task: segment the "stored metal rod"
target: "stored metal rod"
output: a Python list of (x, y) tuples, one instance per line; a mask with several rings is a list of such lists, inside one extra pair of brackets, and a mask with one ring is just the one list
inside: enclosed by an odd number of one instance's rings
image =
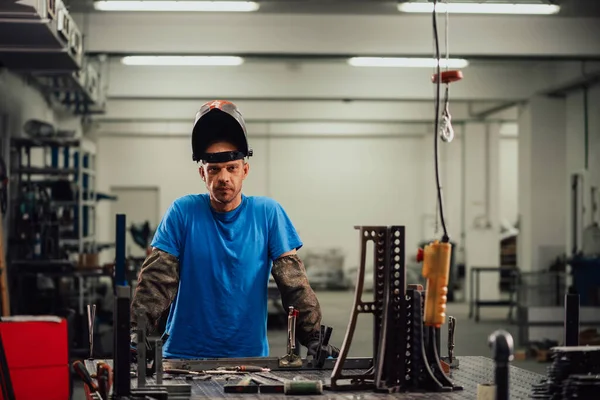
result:
[(115, 262), (115, 284), (124, 286), (127, 285), (125, 264), (126, 258), (126, 218), (125, 214), (116, 214), (116, 225)]
[(509, 374), (510, 362), (513, 358), (514, 345), (512, 336), (507, 332), (503, 330), (497, 330), (490, 336), (488, 341), (491, 348), (492, 348), (493, 358), (495, 362), (495, 377), (496, 395), (495, 400), (509, 400), (510, 389)]
[(87, 305), (88, 327), (89, 340), (90, 358), (91, 360), (93, 357), (93, 349), (94, 333), (94, 329), (96, 309), (96, 305), (94, 304), (92, 305)]
[(565, 299), (564, 331), (564, 346), (578, 346), (579, 344), (580, 304), (580, 298), (578, 294), (565, 294)]

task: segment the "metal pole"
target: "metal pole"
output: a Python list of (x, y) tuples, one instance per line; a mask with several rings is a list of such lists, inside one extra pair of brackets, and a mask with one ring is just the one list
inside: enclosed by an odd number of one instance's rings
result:
[(578, 294), (565, 294), (565, 299), (564, 331), (564, 346), (579, 346), (579, 323), (580, 299)]
[(115, 284), (117, 285), (126, 286), (127, 284), (125, 266), (125, 257), (126, 239), (125, 235), (126, 231), (126, 218), (125, 214), (116, 214), (116, 231), (115, 264)]

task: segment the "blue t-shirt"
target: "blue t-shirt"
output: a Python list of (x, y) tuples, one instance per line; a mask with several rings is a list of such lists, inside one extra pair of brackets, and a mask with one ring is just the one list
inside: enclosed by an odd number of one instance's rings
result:
[(162, 352), (166, 358), (211, 358), (258, 357), (269, 356), (267, 336), (267, 289), (273, 261), (286, 252), (302, 247), (302, 243), (291, 221), (281, 205), (268, 197), (242, 196), (242, 203), (233, 211), (222, 213), (211, 208), (208, 193), (183, 196), (172, 203), (158, 226), (151, 246), (172, 254), (179, 259), (180, 277), (178, 292), (171, 306), (165, 332), (169, 335)]

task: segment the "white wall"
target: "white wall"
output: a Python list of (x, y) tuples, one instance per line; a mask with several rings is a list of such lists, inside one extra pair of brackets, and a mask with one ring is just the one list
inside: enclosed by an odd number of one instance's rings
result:
[(22, 132), (23, 124), (29, 119), (36, 118), (51, 123), (55, 123), (55, 114), (50, 108), (43, 96), (32, 86), (19, 76), (6, 70), (0, 69), (0, 113), (6, 114), (9, 119), (8, 125), (9, 131), (14, 136), (19, 136)]
[(518, 264), (523, 271), (537, 271), (549, 267), (556, 257), (563, 255), (565, 251), (564, 233), (567, 227), (565, 214), (566, 200), (564, 196), (567, 179), (566, 162), (566, 103), (564, 99), (544, 96), (534, 96), (524, 108), (519, 120), (519, 164), (521, 168), (519, 172), (519, 207), (521, 220), (518, 249)]
[(517, 188), (518, 176), (518, 137), (516, 136), (503, 136), (500, 141), (499, 178), (499, 194), (500, 198), (499, 205), (499, 211), (500, 223), (504, 220), (513, 225), (517, 222), (518, 216), (518, 192)]
[[(250, 159), (250, 175), (244, 185), (244, 192), (249, 195), (266, 195), (274, 198), (284, 206), (300, 233), (306, 248), (339, 246), (346, 252), (348, 266), (358, 261), (358, 237), (353, 225), (405, 225), (407, 229), (407, 257), (414, 255), (419, 241), (441, 236), (441, 229), (435, 237), (432, 223), (435, 216), (435, 184), (433, 172), (433, 140), (431, 135), (424, 136), (420, 133), (399, 136), (361, 135), (340, 137), (328, 136), (256, 136), (250, 140), (256, 155)], [(111, 186), (159, 186), (161, 215), (175, 198), (190, 193), (206, 192), (195, 164), (191, 159), (189, 137), (181, 136), (169, 137), (101, 136), (97, 139), (98, 149), (98, 190), (108, 191)], [(452, 239), (460, 243), (462, 198), (462, 179), (461, 140), (458, 136), (452, 143), (440, 145), (440, 165), (445, 201), (446, 218)], [(500, 200), (509, 219), (516, 214), (516, 171), (515, 138), (502, 138), (500, 150), (503, 167), (500, 172), (503, 187)], [(100, 204), (98, 212), (99, 240), (113, 240), (115, 232), (110, 232), (110, 204)], [(455, 129), (460, 134), (460, 125)]]
[[(590, 186), (600, 187), (600, 83), (588, 88), (588, 167), (585, 166), (585, 131), (584, 92), (582, 88), (567, 94), (566, 105), (566, 130), (567, 138), (566, 149), (568, 180), (572, 173), (582, 173), (584, 177), (584, 184), (583, 199), (584, 205), (583, 226), (591, 224), (591, 209)], [(572, 247), (572, 211), (571, 192), (568, 181), (565, 186), (567, 199), (567, 219), (566, 240), (567, 250), (570, 254)], [(581, 245), (581, 238), (579, 234), (579, 242)], [(597, 221), (599, 215), (595, 215)]]

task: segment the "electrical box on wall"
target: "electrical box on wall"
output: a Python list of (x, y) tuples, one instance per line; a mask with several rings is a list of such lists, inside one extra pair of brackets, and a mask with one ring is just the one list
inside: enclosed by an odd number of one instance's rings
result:
[(0, 65), (15, 70), (42, 71), (56, 72), (61, 71), (74, 71), (81, 68), (83, 57), (82, 34), (64, 4), (61, 0), (17, 0), (13, 2), (0, 2)]

